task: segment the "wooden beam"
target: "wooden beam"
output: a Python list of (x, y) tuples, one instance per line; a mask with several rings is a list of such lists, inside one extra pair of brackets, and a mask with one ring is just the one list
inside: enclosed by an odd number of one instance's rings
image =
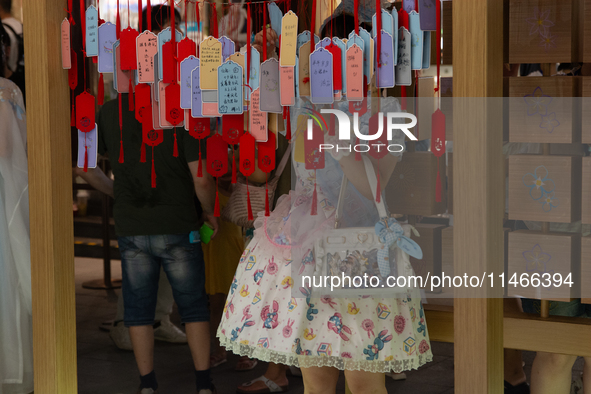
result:
[[(503, 194), (502, 121), (502, 102), (494, 103), (487, 97), (502, 97), (503, 47), (503, 2), (499, 0), (453, 0), (453, 56), (454, 76), (453, 80), (454, 102), (453, 116), (454, 138), (454, 205), (459, 208), (454, 210), (454, 272), (458, 275), (475, 275), (480, 278), (484, 272), (497, 274), (503, 272), (503, 233), (502, 224), (505, 198)], [(455, 365), (455, 392), (460, 394), (487, 393), (503, 393), (503, 299), (489, 297), (496, 294), (484, 290), (467, 294), (465, 289), (456, 289), (456, 297), (454, 305)]]
[[(507, 314), (504, 318), (504, 337), (503, 344), (504, 348), (532, 351), (541, 351), (551, 353), (567, 354), (587, 357), (591, 357), (591, 342), (587, 340), (591, 335), (591, 319), (552, 316), (545, 318), (532, 314), (517, 313), (519, 314)], [(454, 342), (454, 322), (453, 310), (446, 308), (433, 308), (426, 303), (425, 308), (426, 319), (429, 325), (429, 333), (431, 341), (448, 342)]]
[(27, 117), (32, 280), (35, 394), (77, 394), (75, 294), (72, 205), (72, 171), (69, 122), (70, 106), (67, 73), (61, 66), (60, 25), (65, 15), (63, 0), (36, 0), (25, 2), (23, 9), (24, 17), (25, 54), (28, 60), (26, 69), (27, 91)]

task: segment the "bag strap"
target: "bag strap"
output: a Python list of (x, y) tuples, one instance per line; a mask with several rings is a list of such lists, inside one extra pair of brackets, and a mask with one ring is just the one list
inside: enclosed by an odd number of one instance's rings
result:
[[(369, 158), (364, 155), (361, 155), (370, 186), (375, 204), (380, 218), (388, 217), (386, 209), (382, 198), (379, 203), (376, 201), (377, 179), (374, 168)], [(342, 215), (345, 195), (349, 180), (344, 173), (343, 178), (339, 194), (337, 206), (335, 214), (335, 228), (338, 228), (340, 220), (342, 219)]]
[(291, 153), (291, 143), (288, 147), (275, 171), (274, 179), (278, 179), (282, 174), (287, 164), (289, 157)]

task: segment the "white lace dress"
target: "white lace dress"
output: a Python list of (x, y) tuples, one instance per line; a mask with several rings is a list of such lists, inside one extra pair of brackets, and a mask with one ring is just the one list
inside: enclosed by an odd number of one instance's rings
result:
[[(326, 168), (317, 172), (305, 170), (302, 163), (293, 162), (298, 179), (295, 190), (279, 199), (277, 206), (267, 219), (261, 214), (255, 223), (256, 228), (254, 237), (242, 255), (227, 299), (223, 317), (217, 333), (222, 345), (234, 353), (266, 361), (302, 367), (329, 366), (344, 370), (361, 370), (373, 372), (399, 372), (417, 368), (432, 360), (429, 338), (419, 291), (415, 290), (396, 298), (359, 297), (353, 298), (311, 298), (304, 288), (294, 288), (295, 275), (312, 275), (315, 267), (312, 245), (316, 236), (324, 230), (332, 228), (338, 188), (331, 187), (330, 175), (343, 177), (336, 160), (327, 155)], [(358, 207), (346, 226), (373, 226), (378, 219), (374, 203), (362, 197), (350, 184), (348, 204)], [(317, 216), (310, 216), (311, 202), (316, 179), (319, 207)]]

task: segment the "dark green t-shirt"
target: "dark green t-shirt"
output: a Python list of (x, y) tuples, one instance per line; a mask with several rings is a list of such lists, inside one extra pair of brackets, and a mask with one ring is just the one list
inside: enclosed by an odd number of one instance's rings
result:
[[(199, 160), (199, 141), (190, 136), (184, 128), (176, 128), (176, 133), (179, 157), (173, 157), (174, 141), (174, 129), (164, 129), (164, 141), (153, 148), (156, 179), (156, 188), (151, 188), (152, 147), (146, 145), (146, 163), (140, 163), (142, 140), (142, 125), (135, 118), (135, 113), (128, 110), (128, 94), (122, 94), (122, 109), (124, 162), (119, 164), (120, 142), (121, 134), (119, 124), (118, 100), (106, 102), (100, 111), (98, 119), (99, 152), (102, 156), (108, 151), (114, 175), (114, 216), (116, 232), (119, 236), (170, 234), (186, 233), (199, 229), (200, 219), (197, 214), (194, 200), (195, 192), (193, 179), (187, 163)], [(201, 141), (202, 159), (205, 159), (205, 141)]]

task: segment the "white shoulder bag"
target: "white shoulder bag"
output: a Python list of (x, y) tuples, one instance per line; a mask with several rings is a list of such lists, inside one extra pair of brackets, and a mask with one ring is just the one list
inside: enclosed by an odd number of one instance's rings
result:
[[(342, 214), (348, 179), (343, 176), (335, 217), (335, 229), (324, 232), (320, 238), (315, 241), (314, 250), (316, 263), (314, 283), (327, 283), (325, 286), (311, 288), (313, 296), (335, 296), (356, 297), (366, 295), (389, 297), (395, 294), (405, 293), (414, 286), (414, 282), (407, 279), (414, 274), (410, 263), (409, 255), (422, 260), (422, 252), (419, 245), (409, 237), (412, 230), (417, 237), (419, 233), (409, 224), (400, 224), (393, 218), (389, 218), (384, 204), (381, 200), (375, 204), (381, 220), (373, 227), (338, 228)], [(369, 158), (363, 156), (364, 165), (375, 202), (377, 183), (376, 174)]]

